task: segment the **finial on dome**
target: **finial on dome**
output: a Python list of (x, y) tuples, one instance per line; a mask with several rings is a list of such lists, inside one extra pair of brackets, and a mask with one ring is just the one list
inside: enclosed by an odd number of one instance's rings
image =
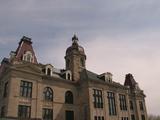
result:
[(78, 38), (74, 33), (74, 36), (72, 38), (73, 43), (76, 42), (77, 44), (78, 40)]

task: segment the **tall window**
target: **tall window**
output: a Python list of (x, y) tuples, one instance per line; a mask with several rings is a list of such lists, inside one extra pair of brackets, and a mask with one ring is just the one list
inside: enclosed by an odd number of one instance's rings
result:
[(133, 101), (130, 101), (130, 110), (134, 110), (133, 103)]
[(139, 101), (140, 110), (143, 111), (144, 109), (143, 102), (141, 101)]
[(135, 120), (135, 115), (133, 113), (131, 116), (131, 120)]
[(97, 108), (103, 108), (103, 103), (102, 90), (93, 89), (94, 94), (93, 92), (94, 107)]
[(8, 82), (6, 82), (4, 86), (4, 92), (3, 97), (7, 97), (8, 93)]
[(74, 120), (74, 111), (66, 110), (66, 116), (65, 114), (66, 119), (64, 120)]
[(125, 95), (119, 94), (120, 105), (120, 109), (123, 110), (127, 110), (126, 97)]
[(31, 107), (29, 106), (23, 105), (19, 105), (18, 108), (18, 117), (21, 118), (30, 118), (31, 116)]
[(109, 108), (109, 115), (116, 115), (117, 114), (116, 111), (116, 107), (115, 98), (115, 94), (112, 92), (107, 92), (108, 98), (108, 102), (109, 106), (108, 104)]
[(32, 82), (25, 81), (21, 81), (20, 88), (20, 96), (30, 98), (32, 97)]
[(65, 103), (69, 104), (73, 104), (73, 93), (71, 91), (67, 91), (65, 94)]
[(94, 120), (104, 120), (104, 117), (102, 116), (94, 116)]
[(44, 90), (44, 94), (43, 92), (44, 96), (44, 100), (51, 101), (53, 101), (53, 91), (50, 87), (46, 87)]
[(43, 120), (53, 120), (53, 109), (51, 109), (43, 108)]

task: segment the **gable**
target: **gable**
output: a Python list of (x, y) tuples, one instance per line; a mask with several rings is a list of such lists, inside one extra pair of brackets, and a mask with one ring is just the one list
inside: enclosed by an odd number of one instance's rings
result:
[(41, 73), (41, 68), (38, 66), (34, 64), (29, 63), (26, 63), (22, 64), (14, 65), (14, 68), (21, 71), (25, 71), (39, 74)]

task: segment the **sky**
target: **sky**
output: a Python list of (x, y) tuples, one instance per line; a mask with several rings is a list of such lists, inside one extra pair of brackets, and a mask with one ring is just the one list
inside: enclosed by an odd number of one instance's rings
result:
[(71, 39), (74, 33), (78, 36), (80, 45), (84, 47), (87, 58), (87, 69), (88, 69), (99, 74), (106, 72), (112, 72), (114, 81), (123, 84), (127, 73), (132, 73), (135, 79), (139, 84), (140, 88), (143, 89), (146, 96), (146, 100), (147, 110), (149, 114), (160, 115), (160, 89), (159, 85), (160, 77), (160, 36), (160, 0), (0, 0), (0, 61), (5, 57), (8, 57), (11, 50), (15, 51), (22, 36), (26, 36), (32, 38), (34, 50), (35, 50), (39, 63), (50, 63), (57, 68), (64, 68), (64, 62), (65, 51), (71, 44)]

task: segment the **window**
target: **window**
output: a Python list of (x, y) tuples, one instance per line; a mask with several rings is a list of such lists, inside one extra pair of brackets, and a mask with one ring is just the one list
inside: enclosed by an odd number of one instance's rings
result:
[(131, 120), (135, 120), (135, 115), (132, 114), (131, 116)]
[(32, 51), (27, 51), (23, 56), (23, 60), (28, 62), (32, 62), (33, 60), (33, 56), (31, 52)]
[(21, 81), (20, 88), (20, 96), (30, 98), (32, 97), (32, 82), (25, 81)]
[(120, 106), (120, 110), (127, 110), (126, 97), (125, 95), (119, 94)]
[(44, 100), (51, 101), (53, 101), (53, 91), (50, 87), (46, 87), (44, 90), (44, 94), (43, 92), (44, 96)]
[(49, 67), (47, 70), (47, 75), (51, 76), (51, 69)]
[(74, 111), (71, 111), (67, 110), (66, 113), (66, 119), (64, 120), (74, 120)]
[(43, 108), (43, 120), (53, 120), (53, 110), (51, 109)]
[(18, 108), (18, 117), (21, 118), (30, 118), (31, 114), (31, 107), (29, 106), (23, 105), (19, 105)]
[(141, 115), (141, 120), (145, 120), (145, 115)]
[(143, 102), (141, 101), (139, 102), (140, 110), (143, 111), (144, 109)]
[(7, 97), (8, 93), (8, 82), (6, 82), (4, 86), (4, 92), (3, 97)]
[(71, 80), (71, 76), (69, 72), (67, 75), (67, 79), (70, 80)]
[(121, 120), (128, 120), (128, 117), (122, 117)]
[(94, 120), (104, 120), (104, 117), (102, 116), (96, 116), (95, 115)]
[(94, 94), (93, 92), (94, 105), (95, 108), (103, 108), (103, 103), (102, 90), (93, 89)]
[(116, 115), (117, 114), (116, 111), (116, 107), (115, 98), (115, 94), (112, 92), (107, 92), (108, 97), (107, 95), (108, 99), (109, 109), (109, 115)]
[(65, 103), (69, 104), (73, 104), (73, 93), (71, 91), (67, 91), (65, 94)]
[(130, 101), (130, 110), (134, 110), (133, 103), (133, 101)]
[(4, 105), (1, 109), (1, 112), (0, 117), (5, 117), (5, 107)]

